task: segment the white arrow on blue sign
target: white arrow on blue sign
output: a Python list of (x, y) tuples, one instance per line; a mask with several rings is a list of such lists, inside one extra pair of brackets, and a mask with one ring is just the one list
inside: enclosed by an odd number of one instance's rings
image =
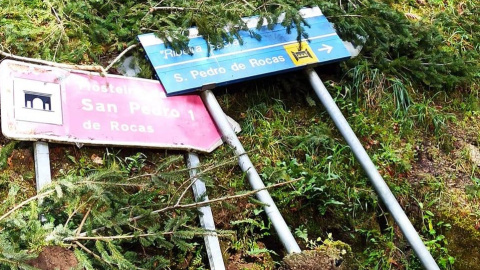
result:
[[(262, 36), (258, 41), (246, 31), (240, 32), (244, 44), (236, 40), (220, 49), (206, 43), (205, 39), (198, 35), (198, 31), (194, 27), (190, 31), (189, 50), (177, 52), (165, 45), (163, 41), (152, 34), (139, 35), (139, 39), (145, 51), (168, 95), (174, 95), (186, 93), (202, 89), (208, 89), (218, 86), (277, 73), (295, 70), (300, 68), (344, 60), (351, 57), (340, 38), (319, 8), (303, 8), (300, 13), (309, 26), (304, 27), (308, 37), (300, 43), (297, 40), (297, 31), (293, 30), (290, 34), (286, 33), (285, 28), (279, 24), (275, 25), (273, 29), (267, 29), (266, 22), (261, 29), (255, 31)], [(254, 17), (246, 19), (248, 26), (255, 29), (259, 18)]]

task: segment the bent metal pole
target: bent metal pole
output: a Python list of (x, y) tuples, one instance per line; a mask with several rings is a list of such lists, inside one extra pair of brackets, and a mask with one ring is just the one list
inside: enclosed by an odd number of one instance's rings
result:
[(338, 107), (325, 87), (323, 83), (317, 74), (313, 69), (310, 68), (306, 71), (311, 84), (320, 100), (351, 149), (369, 178), (375, 189), (378, 195), (386, 206), (417, 255), (425, 269), (432, 270), (440, 269), (420, 238), (418, 234), (394, 196), (373, 163)]
[(279, 211), (267, 190), (263, 189), (265, 186), (235, 133), (231, 127), (223, 111), (211, 90), (207, 90), (200, 93), (204, 102), (222, 135), (223, 140), (228, 144), (234, 148), (234, 152), (238, 157), (238, 162), (240, 167), (246, 174), (250, 184), (253, 190), (261, 190), (255, 194), (258, 200), (265, 204), (264, 209), (271, 221), (282, 243), (289, 254), (294, 253), (300, 253), (301, 251), (285, 221)]

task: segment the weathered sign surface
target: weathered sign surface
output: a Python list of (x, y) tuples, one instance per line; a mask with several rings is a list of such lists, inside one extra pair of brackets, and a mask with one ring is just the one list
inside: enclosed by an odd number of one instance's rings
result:
[[(275, 25), (273, 29), (268, 29), (266, 24), (259, 30), (253, 30), (261, 34), (261, 40), (257, 40), (246, 31), (240, 33), (243, 41), (243, 45), (237, 40), (221, 49), (217, 49), (212, 45), (208, 45), (203, 37), (199, 36), (197, 29), (190, 29), (189, 50), (176, 53), (173, 49), (166, 47), (162, 40), (151, 34), (140, 35), (139, 39), (145, 51), (168, 95), (186, 93), (201, 89), (206, 89), (221, 85), (281, 72), (289, 71), (309, 66), (344, 60), (351, 56), (332, 26), (327, 20), (318, 7), (301, 9), (301, 14), (310, 27), (304, 26), (308, 37), (299, 44), (296, 29), (292, 29), (291, 33), (287, 34), (285, 28), (279, 24)], [(246, 22), (250, 28), (256, 28), (259, 18), (247, 18)]]
[(3, 134), (7, 137), (19, 140), (42, 140), (83, 144), (135, 146), (154, 148), (165, 148), (191, 150), (210, 152), (221, 144), (221, 136), (198, 94), (167, 98), (164, 89), (158, 81), (109, 75), (103, 77), (95, 73), (88, 73), (35, 65), (6, 60), (0, 64), (1, 116)]

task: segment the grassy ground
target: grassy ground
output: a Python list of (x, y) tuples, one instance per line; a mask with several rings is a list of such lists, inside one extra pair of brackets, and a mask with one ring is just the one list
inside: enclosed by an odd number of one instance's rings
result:
[[(248, 108), (242, 123), (245, 147), (252, 151), (251, 156), (267, 183), (274, 183), (304, 176), (302, 181), (272, 193), (298, 235), (309, 235), (302, 244), (307, 247), (312, 239), (325, 238), (328, 233), (350, 245), (355, 253), (354, 264), (361, 268), (370, 269), (376, 267), (383, 269), (393, 267), (401, 268), (406, 267), (415, 268), (418, 263), (404, 241), (398, 228), (378, 200), (368, 181), (331, 121), (316, 100), (308, 86), (302, 84), (301, 74), (296, 74), (297, 91), (282, 89), (287, 82), (283, 79), (273, 79), (266, 82), (267, 87), (257, 82), (250, 87), (268, 88), (261, 91), (236, 92), (227, 96), (221, 96), (225, 101), (224, 107), (230, 115), (243, 117), (243, 105)], [(458, 238), (458, 231), (469, 230), (468, 235), (475, 235), (478, 218), (478, 199), (471, 191), (476, 189), (477, 165), (470, 155), (478, 143), (478, 116), (471, 118), (472, 111), (456, 115), (445, 108), (438, 112), (451, 120), (442, 127), (441, 135), (435, 136), (432, 127), (406, 125), (400, 120), (391, 117), (387, 110), (394, 110), (393, 106), (370, 110), (342, 98), (342, 92), (337, 92), (338, 101), (349, 121), (392, 190), (440, 264), (445, 268), (451, 268), (456, 257), (455, 269), (468, 269), (476, 265), (477, 256), (471, 256), (456, 248), (467, 243), (476, 243), (473, 239), (465, 240), (465, 234)], [(391, 96), (386, 93), (381, 102), (387, 103)], [(332, 92), (335, 96), (335, 88), (331, 87)]]

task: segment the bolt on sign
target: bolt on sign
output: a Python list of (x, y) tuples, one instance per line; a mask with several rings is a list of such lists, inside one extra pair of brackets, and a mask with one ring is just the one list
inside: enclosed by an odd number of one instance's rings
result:
[(165, 88), (168, 95), (175, 95), (203, 89), (209, 89), (221, 85), (242, 81), (272, 74), (300, 69), (306, 66), (312, 66), (344, 60), (351, 56), (332, 26), (318, 7), (301, 9), (300, 13), (308, 25), (304, 27), (308, 37), (299, 43), (297, 39), (297, 32), (294, 28), (289, 34), (280, 23), (284, 18), (279, 18), (279, 23), (274, 25), (273, 29), (268, 29), (266, 20), (260, 29), (256, 29), (259, 19), (255, 17), (244, 19), (250, 29), (261, 35), (261, 39), (257, 40), (250, 35), (249, 31), (240, 31), (243, 45), (236, 39), (231, 43), (226, 43), (222, 49), (208, 44), (195, 28), (190, 29), (188, 49), (178, 52), (166, 46), (163, 41), (151, 33), (138, 36), (139, 40), (144, 48), (148, 58), (155, 69), (157, 76)]
[(5, 60), (0, 64), (1, 120), (3, 134), (12, 139), (33, 141), (40, 140), (81, 144), (131, 146), (154, 148), (167, 148), (183, 150), (194, 150), (202, 152), (211, 152), (222, 143), (221, 136), (201, 99), (198, 95), (187, 95), (167, 98), (164, 89), (158, 81), (110, 75), (102, 76), (97, 74), (29, 64), (15, 61)]

